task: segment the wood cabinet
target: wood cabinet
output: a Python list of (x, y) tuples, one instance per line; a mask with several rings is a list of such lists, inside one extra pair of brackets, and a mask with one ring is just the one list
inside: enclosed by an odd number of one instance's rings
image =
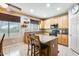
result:
[(48, 43), (49, 45), (48, 44), (49, 48), (49, 56), (57, 56), (58, 54), (58, 48), (57, 39), (56, 39), (54, 40), (53, 40)]
[(52, 20), (45, 20), (44, 25), (45, 25), (44, 28), (46, 29), (50, 28), (50, 21)]
[[(46, 29), (50, 28), (50, 25), (57, 24), (58, 24), (59, 29), (68, 29), (68, 15), (65, 15), (61, 16), (55, 17), (45, 20), (42, 24), (45, 25), (41, 27), (46, 28), (48, 28)], [(68, 45), (68, 36), (66, 35), (62, 35), (64, 34), (60, 35), (62, 34), (58, 35), (58, 43), (65, 45)], [(44, 23), (45, 24), (43, 24), (43, 23)]]
[(68, 28), (68, 16), (66, 15), (58, 17), (57, 17), (50, 19), (48, 20), (50, 20), (50, 24), (54, 25), (52, 24), (58, 24), (59, 28)]
[(59, 28), (68, 28), (68, 15), (62, 15), (64, 16), (55, 17), (42, 21), (41, 20), (40, 27), (43, 28), (50, 28), (50, 25), (57, 24), (58, 24)]
[(62, 36), (60, 35), (58, 35), (58, 43), (62, 43)]
[[(59, 17), (55, 20), (57, 20), (58, 27), (61, 28), (62, 28), (63, 24), (62, 26), (62, 22), (63, 18), (62, 20), (63, 15), (62, 17)], [(63, 22), (64, 22), (64, 21), (63, 20)]]
[(58, 43), (63, 45), (68, 46), (68, 36), (64, 34), (60, 34), (59, 36), (58, 34)]
[[(48, 46), (48, 52), (47, 56), (57, 56), (59, 51), (58, 52), (58, 48), (57, 39), (55, 39), (46, 43)], [(45, 52), (46, 52), (46, 51), (45, 50)]]
[(62, 28), (68, 28), (68, 16), (63, 16), (62, 19)]
[(62, 42), (60, 42), (64, 45), (68, 46), (68, 36), (66, 35), (62, 35)]
[(39, 26), (40, 29), (44, 29), (44, 20), (41, 20)]

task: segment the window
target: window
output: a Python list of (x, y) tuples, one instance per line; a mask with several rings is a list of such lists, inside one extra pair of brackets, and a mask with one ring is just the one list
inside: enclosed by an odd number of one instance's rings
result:
[(1, 39), (3, 34), (5, 33), (6, 36), (4, 37), (8, 37), (8, 22), (4, 21), (0, 21), (0, 39)]
[(0, 21), (0, 36), (1, 38), (4, 33), (5, 33), (6, 38), (10, 37), (13, 38), (19, 38), (20, 36), (19, 37), (20, 33), (20, 23), (16, 22), (12, 22), (4, 21)]
[(30, 27), (31, 31), (38, 31), (39, 29), (39, 25), (38, 21), (31, 20)]
[(9, 37), (17, 38), (21, 37), (19, 36), (20, 34), (20, 23), (16, 22), (9, 22)]

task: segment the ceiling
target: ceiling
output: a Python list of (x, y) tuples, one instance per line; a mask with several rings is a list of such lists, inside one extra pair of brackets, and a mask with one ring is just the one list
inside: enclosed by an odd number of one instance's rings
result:
[[(33, 16), (35, 16), (41, 18), (47, 18), (55, 16), (62, 14), (67, 13), (68, 9), (71, 7), (72, 7), (73, 4), (71, 3), (49, 3), (51, 4), (43, 3), (11, 3), (11, 4), (16, 6), (22, 8), (22, 12), (23, 10), (24, 12), (29, 14)], [(47, 5), (47, 6), (46, 7), (46, 5)]]

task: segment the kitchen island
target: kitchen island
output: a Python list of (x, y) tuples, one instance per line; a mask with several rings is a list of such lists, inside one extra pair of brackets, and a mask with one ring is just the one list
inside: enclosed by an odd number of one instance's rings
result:
[[(40, 51), (45, 52), (45, 55), (40, 54), (43, 56), (57, 56), (58, 54), (58, 46), (57, 41), (58, 43), (58, 38), (56, 36), (52, 36), (44, 34), (39, 34), (35, 33), (36, 36), (39, 36), (40, 42), (49, 46), (45, 49), (47, 50), (42, 50)], [(28, 41), (27, 36), (28, 33), (25, 33), (25, 37), (26, 37), (24, 40), (25, 43), (28, 44), (27, 39)]]
[(48, 45), (48, 49), (47, 47), (48, 51), (43, 50), (45, 51), (43, 52), (47, 52), (47, 56), (57, 56), (58, 54), (58, 50), (57, 37), (55, 36), (43, 35), (39, 35), (40, 39), (40, 42), (44, 44), (47, 44)]

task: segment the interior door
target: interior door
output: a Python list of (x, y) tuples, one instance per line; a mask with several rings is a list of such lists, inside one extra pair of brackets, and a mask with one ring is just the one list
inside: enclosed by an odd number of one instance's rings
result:
[(76, 33), (77, 29), (75, 28), (77, 28), (76, 23), (76, 21), (73, 17), (70, 21), (70, 41), (71, 45), (70, 43), (72, 49), (75, 50), (76, 50), (76, 44), (77, 42), (76, 43), (77, 39), (77, 34)]
[[(69, 33), (70, 37), (70, 48), (71, 48), (75, 51), (79, 53), (79, 12), (75, 14), (72, 13), (70, 9), (69, 14), (69, 19), (70, 17), (69, 22), (70, 20), (69, 26), (70, 26), (69, 28), (70, 32), (69, 30), (70, 35)], [(73, 8), (73, 7), (72, 6), (72, 8)]]
[(77, 19), (77, 39), (76, 48), (78, 49), (76, 49), (79, 54), (79, 19)]

